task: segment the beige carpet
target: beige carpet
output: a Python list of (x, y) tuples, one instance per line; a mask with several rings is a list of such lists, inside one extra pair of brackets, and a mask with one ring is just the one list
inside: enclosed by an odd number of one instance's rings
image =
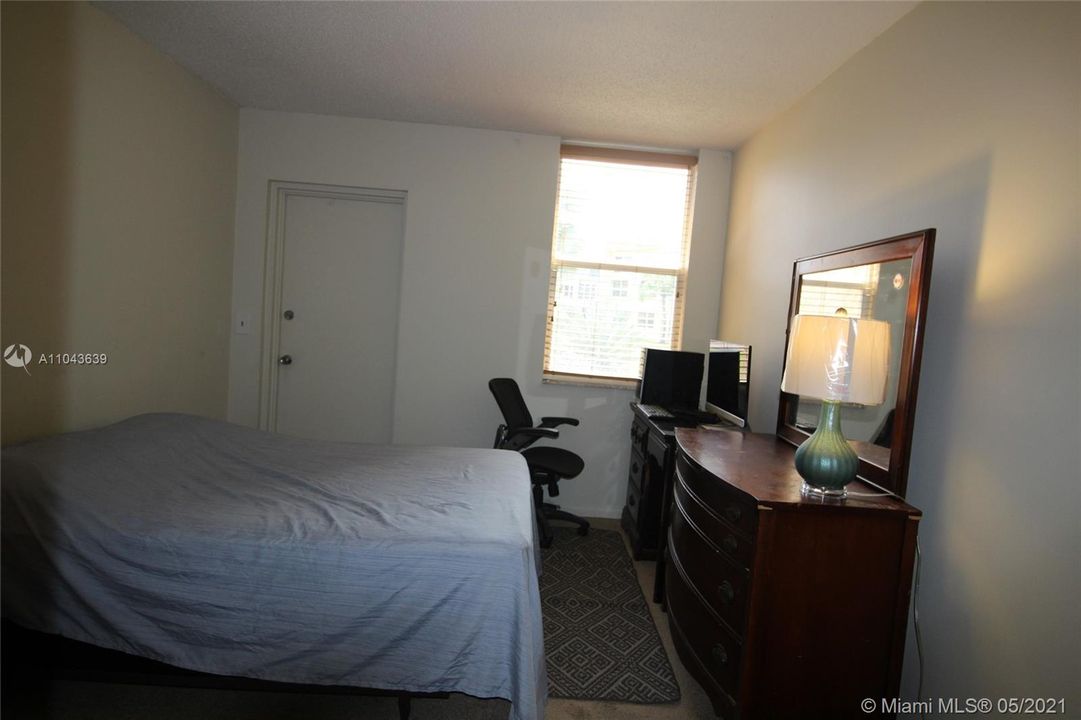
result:
[[(250, 692), (118, 685), (65, 681), (54, 683), (47, 707), (30, 710), (5, 704), (4, 720), (195, 720), (397, 720), (397, 705), (393, 698)], [(650, 608), (682, 691), (679, 703), (652, 705), (549, 699), (546, 720), (682, 720), (694, 718), (709, 719), (715, 717), (707, 699), (697, 682), (688, 675), (673, 649), (665, 615), (650, 602)], [(480, 700), (466, 696), (455, 695), (445, 700), (413, 700), (413, 720), (507, 720), (510, 704), (501, 700)], [(636, 572), (647, 598), (651, 598), (655, 565), (651, 562), (636, 562)], [(594, 520), (595, 527), (618, 529), (618, 521)]]

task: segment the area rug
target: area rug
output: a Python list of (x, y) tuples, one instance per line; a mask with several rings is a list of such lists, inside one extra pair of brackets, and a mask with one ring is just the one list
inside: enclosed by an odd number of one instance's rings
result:
[(550, 548), (543, 550), (543, 570), (540, 583), (550, 697), (654, 704), (679, 701), (680, 690), (620, 534), (616, 531), (593, 529), (583, 538), (572, 528), (553, 528), (554, 540)]

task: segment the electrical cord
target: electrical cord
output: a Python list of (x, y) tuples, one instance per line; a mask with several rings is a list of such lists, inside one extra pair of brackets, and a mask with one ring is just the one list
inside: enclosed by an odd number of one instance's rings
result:
[(863, 477), (858, 477), (858, 480), (864, 484), (881, 492), (870, 493), (848, 492), (846, 496), (855, 497), (893, 497), (903, 502), (904, 498), (889, 490)]
[(913, 599), (913, 618), (917, 652), (918, 668), (917, 702), (920, 709), (920, 720), (924, 720), (925, 713), (922, 698), (924, 678), (924, 663), (922, 638), (919, 620), (919, 607), (918, 603), (921, 562), (921, 554), (918, 536), (916, 542), (916, 566), (914, 576)]
[[(915, 550), (915, 566), (912, 597), (913, 620), (916, 643), (918, 667), (917, 702), (920, 709), (919, 716), (920, 720), (925, 720), (925, 710), (922, 701), (924, 681), (924, 662), (922, 636), (919, 619), (919, 604), (918, 606), (921, 563), (921, 552), (918, 535)], [(885, 497), (890, 496), (903, 500), (896, 494), (867, 481), (863, 481), (883, 491), (879, 493), (862, 493), (848, 492), (849, 497)]]

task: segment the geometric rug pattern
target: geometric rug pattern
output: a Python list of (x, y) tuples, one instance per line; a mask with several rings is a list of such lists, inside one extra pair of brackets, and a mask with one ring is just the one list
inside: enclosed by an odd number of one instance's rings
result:
[(540, 578), (544, 639), (550, 697), (656, 704), (680, 700), (680, 690), (642, 592), (622, 538), (618, 532), (591, 528), (585, 537), (578, 536), (574, 528), (553, 527), (554, 540), (550, 548), (542, 549), (543, 571)]

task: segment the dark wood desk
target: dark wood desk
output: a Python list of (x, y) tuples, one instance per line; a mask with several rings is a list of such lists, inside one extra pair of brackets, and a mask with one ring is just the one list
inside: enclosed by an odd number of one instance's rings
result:
[(656, 560), (661, 544), (666, 487), (670, 486), (674, 468), (675, 446), (674, 424), (651, 421), (635, 402), (630, 404), (633, 414), (631, 430), (631, 450), (626, 498), (621, 517), (622, 526), (630, 541), (634, 560)]
[[(637, 403), (631, 403), (633, 418), (631, 432), (631, 456), (626, 501), (621, 517), (622, 526), (630, 541), (633, 557), (637, 560), (656, 560), (658, 564), (655, 576), (653, 603), (664, 603), (665, 553), (673, 492), (676, 450), (676, 428), (696, 427), (697, 423), (691, 420), (652, 420), (642, 411)], [(742, 431), (737, 425), (725, 425), (724, 429), (712, 430), (708, 432)]]
[[(861, 699), (898, 697), (904, 647), (919, 510), (893, 497), (851, 497), (843, 502), (817, 500), (800, 495), (801, 480), (793, 466), (794, 448), (772, 435), (675, 429), (677, 451), (665, 591), (670, 627), (681, 661), (709, 694), (717, 715), (726, 718), (861, 718)], [(849, 492), (875, 493), (875, 489), (856, 481)]]

